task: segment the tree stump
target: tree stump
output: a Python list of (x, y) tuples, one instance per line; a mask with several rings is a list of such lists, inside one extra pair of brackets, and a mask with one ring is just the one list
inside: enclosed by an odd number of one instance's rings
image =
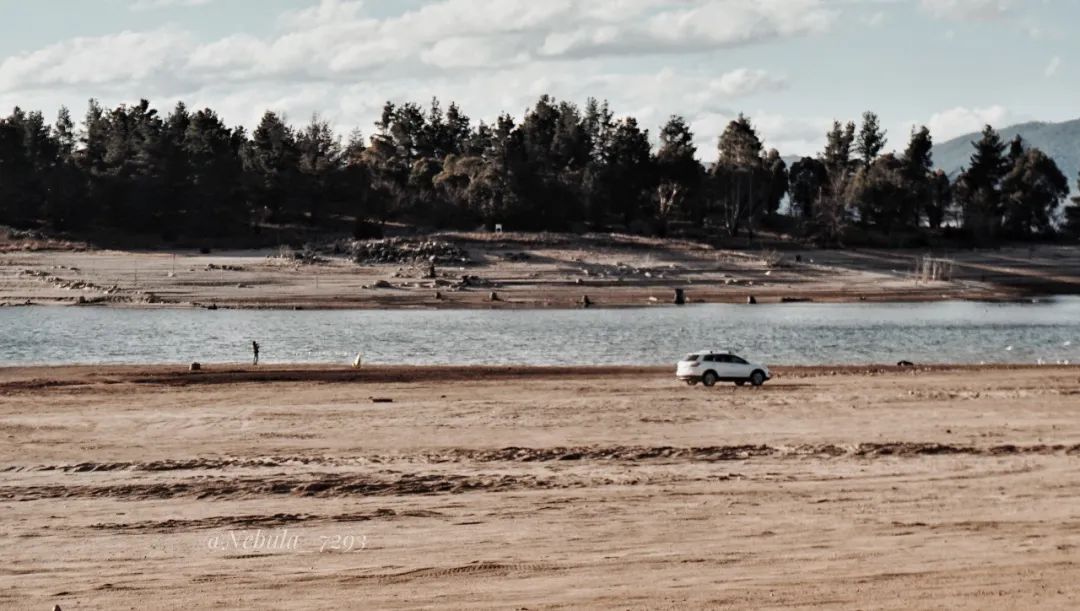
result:
[(747, 299), (746, 303), (751, 305), (756, 304), (757, 304), (757, 302), (756, 298), (752, 295), (747, 297)]
[(685, 293), (684, 289), (678, 288), (674, 290), (674, 294), (673, 303), (680, 306), (686, 304), (686, 300)]
[(591, 307), (592, 303), (588, 295), (583, 295), (581, 299), (581, 303), (582, 307), (587, 308)]
[(192, 362), (189, 367), (189, 371), (194, 372), (202, 371), (201, 370), (201, 364), (198, 362)]

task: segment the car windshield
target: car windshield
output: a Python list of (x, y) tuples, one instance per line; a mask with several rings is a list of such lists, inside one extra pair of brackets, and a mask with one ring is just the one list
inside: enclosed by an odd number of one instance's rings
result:
[(698, 360), (698, 355), (696, 354), (691, 354), (686, 356), (683, 360), (687, 362), (694, 362)]

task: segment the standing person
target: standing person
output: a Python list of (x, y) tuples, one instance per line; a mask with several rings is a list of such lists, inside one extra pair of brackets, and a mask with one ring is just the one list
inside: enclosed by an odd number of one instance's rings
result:
[(258, 365), (259, 357), (260, 346), (259, 346), (258, 342), (253, 340), (252, 342), (253, 358), (253, 365), (256, 366)]

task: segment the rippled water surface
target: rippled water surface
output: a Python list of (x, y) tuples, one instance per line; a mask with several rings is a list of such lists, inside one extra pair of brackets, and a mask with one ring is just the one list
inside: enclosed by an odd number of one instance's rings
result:
[(36, 307), (0, 309), (0, 364), (236, 362), (250, 359), (250, 340), (259, 340), (264, 362), (347, 363), (359, 351), (367, 362), (413, 364), (578, 364), (670, 364), (688, 350), (729, 348), (770, 364), (892, 363), (901, 360), (942, 363), (989, 363), (1080, 362), (1080, 298), (1066, 297), (1022, 304), (955, 302), (920, 304), (838, 304), (708, 305), (616, 310), (324, 311), (62, 308)]

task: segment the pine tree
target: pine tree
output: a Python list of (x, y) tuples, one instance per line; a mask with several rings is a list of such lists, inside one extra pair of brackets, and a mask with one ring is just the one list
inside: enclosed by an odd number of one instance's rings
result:
[(679, 213), (684, 214), (699, 225), (703, 222), (705, 213), (702, 203), (701, 184), (704, 172), (696, 157), (697, 149), (693, 142), (694, 134), (682, 116), (672, 116), (661, 130), (659, 136), (660, 144), (656, 157), (658, 185), (657, 198), (657, 216), (664, 219)]
[(868, 111), (863, 114), (863, 122), (857, 138), (856, 151), (861, 161), (863, 167), (869, 167), (885, 147), (887, 142), (886, 131), (881, 128), (878, 116), (872, 112)]
[(281, 220), (283, 215), (289, 210), (293, 193), (297, 185), (298, 153), (295, 135), (292, 129), (275, 113), (268, 111), (263, 116), (244, 151), (244, 168), (252, 178), (251, 189), (251, 199), (257, 208), (265, 208), (273, 220)]
[(747, 169), (756, 168), (761, 165), (763, 147), (760, 139), (748, 118), (741, 114), (737, 118), (729, 123), (721, 136), (719, 141), (720, 163), (733, 168)]
[(839, 121), (834, 121), (832, 129), (827, 133), (827, 141), (822, 160), (834, 181), (839, 182), (845, 181), (852, 169), (851, 158), (851, 151), (855, 136), (855, 125), (852, 121), (843, 126)]
[(620, 215), (625, 223), (629, 224), (646, 216), (651, 199), (653, 179), (651, 151), (647, 130), (641, 130), (632, 116), (617, 122), (612, 135), (608, 163), (611, 179), (610, 184), (614, 213)]
[(298, 168), (305, 181), (303, 187), (306, 193), (307, 206), (306, 215), (308, 221), (314, 223), (320, 220), (328, 203), (333, 197), (333, 193), (341, 166), (342, 154), (340, 142), (329, 123), (315, 114), (297, 139), (298, 161)]
[(838, 121), (834, 121), (832, 128), (827, 134), (826, 146), (821, 159), (827, 171), (827, 177), (815, 206), (815, 224), (826, 240), (831, 242), (839, 240), (842, 232), (852, 215), (849, 195), (854, 167), (851, 158), (852, 147), (855, 140), (855, 122), (849, 122), (843, 125)]
[(975, 149), (970, 165), (958, 178), (955, 188), (955, 197), (962, 208), (964, 217), (964, 226), (975, 239), (988, 239), (996, 236), (1001, 226), (1002, 218), (1002, 204), (1001, 183), (1009, 168), (1009, 162), (1005, 155), (1006, 146), (998, 134), (991, 126), (987, 125), (983, 131), (981, 139), (972, 143)]
[(1017, 237), (1028, 237), (1039, 234), (1048, 234), (1052, 232), (1052, 219), (1069, 192), (1068, 180), (1053, 160), (1036, 147), (1020, 151), (1010, 170), (1002, 179), (1003, 227), (1008, 234)]
[(952, 205), (953, 197), (952, 185), (947, 174), (943, 170), (938, 170), (931, 175), (929, 195), (925, 209), (928, 225), (933, 229), (939, 229), (949, 214)]
[(460, 108), (456, 103), (451, 102), (446, 112), (446, 125), (447, 141), (443, 144), (447, 154), (460, 154), (464, 152), (467, 146), (472, 131), (470, 125), (470, 119)]
[(917, 129), (913, 128), (909, 143), (903, 155), (903, 176), (909, 196), (903, 203), (902, 209), (897, 211), (898, 219), (901, 223), (913, 227), (919, 227), (922, 213), (932, 206), (932, 179), (933, 161), (932, 156), (933, 142), (929, 129), (924, 126)]
[(65, 106), (61, 106), (58, 112), (57, 119), (53, 127), (53, 136), (58, 146), (58, 153), (62, 161), (68, 162), (73, 159), (77, 138), (69, 109)]
[(32, 226), (38, 205), (31, 180), (32, 168), (23, 140), (23, 128), (11, 117), (0, 119), (0, 223), (18, 226)]
[(740, 114), (738, 118), (729, 123), (719, 140), (719, 159), (712, 171), (712, 190), (725, 227), (731, 236), (737, 236), (741, 226), (745, 224), (752, 239), (754, 223), (764, 214), (766, 200), (769, 194), (770, 177), (764, 166), (763, 145), (749, 119)]
[(79, 205), (86, 197), (83, 176), (76, 165), (74, 156), (77, 137), (74, 128), (70, 113), (66, 107), (61, 106), (56, 121), (53, 126), (51, 138), (55, 143), (56, 159), (51, 171), (44, 177), (48, 187), (45, 201), (44, 218), (53, 228), (61, 230), (79, 228), (86, 223), (88, 216), (84, 206)]
[(1023, 157), (1026, 148), (1025, 143), (1021, 135), (1017, 134), (1009, 143), (1008, 154), (1008, 162), (1010, 166), (1015, 165)]
[(242, 167), (234, 143), (235, 132), (229, 129), (212, 109), (204, 109), (190, 115), (182, 142), (182, 150), (190, 170), (190, 187), (187, 191), (183, 207), (183, 223), (197, 236), (221, 236), (236, 232), (249, 223), (248, 213), (241, 195), (241, 177)]
[(906, 163), (891, 153), (875, 159), (870, 166), (860, 169), (854, 177), (850, 189), (850, 197), (857, 203), (861, 222), (879, 229), (887, 233), (904, 224), (905, 219), (911, 219), (905, 214), (912, 199), (905, 176)]
[(820, 160), (810, 157), (805, 157), (792, 164), (789, 173), (789, 189), (791, 196), (792, 208), (795, 215), (806, 221), (812, 220), (816, 212), (815, 208), (828, 181), (828, 172), (826, 167)]

